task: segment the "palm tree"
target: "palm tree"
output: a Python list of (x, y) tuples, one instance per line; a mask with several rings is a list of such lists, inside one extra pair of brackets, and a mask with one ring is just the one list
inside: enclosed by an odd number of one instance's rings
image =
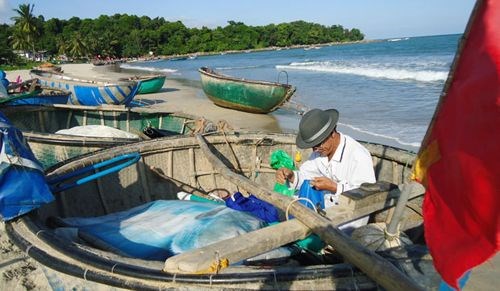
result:
[[(18, 15), (11, 18), (15, 23), (15, 28), (17, 32), (13, 35), (14, 43), (21, 44), (25, 44), (32, 49), (34, 57), (35, 53), (35, 40), (39, 35), (39, 30), (36, 24), (36, 18), (33, 14), (34, 4), (32, 6), (29, 4), (20, 4), (18, 9), (13, 9)], [(23, 47), (23, 45), (18, 47)]]
[(30, 45), (27, 40), (26, 36), (20, 29), (16, 27), (13, 31), (13, 35), (10, 38), (10, 42), (13, 49), (26, 51), (30, 49)]
[(66, 55), (67, 53), (67, 47), (66, 42), (61, 34), (56, 37), (56, 44), (58, 51), (56, 52), (60, 55)]
[(79, 32), (75, 32), (68, 46), (69, 47), (69, 51), (72, 57), (76, 57), (79, 58), (84, 57), (88, 57), (89, 49), (87, 44), (84, 40), (82, 36)]

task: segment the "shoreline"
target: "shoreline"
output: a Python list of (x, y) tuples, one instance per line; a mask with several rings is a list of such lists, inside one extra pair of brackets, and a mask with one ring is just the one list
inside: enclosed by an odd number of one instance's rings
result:
[[(250, 113), (219, 107), (212, 103), (205, 95), (201, 87), (201, 82), (179, 78), (169, 78), (168, 74), (163, 88), (160, 92), (151, 94), (138, 94), (133, 100), (150, 105), (152, 109), (174, 112), (180, 112), (191, 115), (201, 117), (216, 123), (220, 120), (226, 121), (234, 130), (256, 132), (296, 133), (301, 117), (292, 104), (286, 104), (277, 110), (267, 114), (258, 114)], [(83, 64), (62, 64), (61, 66), (65, 74), (79, 76), (85, 78), (114, 79), (141, 74), (150, 74), (155, 72), (131, 68), (120, 68), (118, 64), (95, 66), (89, 63)], [(379, 136), (351, 128), (339, 120), (339, 131), (358, 140), (387, 145), (418, 153), (419, 147), (401, 143), (394, 138)], [(19, 76), (24, 80), (30, 79), (29, 70), (6, 71), (7, 79), (14, 80)]]

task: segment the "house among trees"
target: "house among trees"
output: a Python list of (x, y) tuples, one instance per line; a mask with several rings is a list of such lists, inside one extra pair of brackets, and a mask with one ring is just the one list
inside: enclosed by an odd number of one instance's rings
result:
[(21, 50), (16, 50), (12, 51), (18, 56), (31, 60), (42, 62), (47, 61), (49, 60), (51, 56), (49, 55), (47, 50), (36, 51), (36, 52)]

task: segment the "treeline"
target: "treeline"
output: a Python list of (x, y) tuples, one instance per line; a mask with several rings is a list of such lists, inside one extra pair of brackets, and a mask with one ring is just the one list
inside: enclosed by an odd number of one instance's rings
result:
[(58, 55), (62, 54), (75, 58), (87, 58), (95, 55), (121, 57), (130, 57), (143, 56), (151, 52), (157, 55), (187, 54), (188, 53), (256, 49), (275, 46), (279, 47), (363, 40), (364, 36), (359, 29), (346, 29), (339, 25), (328, 26), (300, 21), (262, 26), (248, 26), (241, 22), (229, 21), (227, 26), (210, 29), (206, 27), (200, 28), (187, 28), (181, 21), (169, 22), (162, 17), (152, 18), (145, 16), (139, 17), (134, 15), (116, 14), (112, 16), (102, 15), (96, 19), (81, 19), (77, 17), (73, 17), (68, 20), (61, 20), (56, 18), (45, 20), (43, 16), (33, 16), (33, 6), (22, 4), (17, 11), (19, 16), (11, 18), (16, 22), (11, 26), (4, 24), (0, 26), (0, 58), (9, 59), (13, 57), (12, 50), (45, 51), (51, 55)]

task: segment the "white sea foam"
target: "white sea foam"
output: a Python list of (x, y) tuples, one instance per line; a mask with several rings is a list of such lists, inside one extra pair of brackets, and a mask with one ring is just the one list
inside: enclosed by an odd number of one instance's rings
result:
[(387, 39), (388, 42), (395, 42), (399, 41), (408, 40), (409, 38), (410, 37), (405, 37), (403, 38), (399, 38)]
[(396, 145), (401, 145), (406, 146), (413, 147), (418, 149), (422, 143), (418, 142), (407, 142), (403, 141), (399, 138), (390, 136), (384, 134), (380, 134), (365, 130), (362, 129), (349, 124), (341, 123), (339, 122), (338, 124), (345, 127), (349, 128), (354, 131), (364, 134), (377, 137), (384, 139), (393, 141)]
[(155, 72), (172, 73), (176, 72), (178, 71), (174, 69), (164, 68), (163, 69), (159, 68), (143, 66), (139, 66), (127, 64), (122, 64), (121, 63), (120, 68), (127, 69), (129, 69), (145, 71)]
[(396, 80), (414, 80), (422, 82), (426, 82), (445, 81), (448, 75), (448, 72), (429, 70), (414, 70), (398, 68), (387, 68), (371, 67), (340, 65), (329, 62), (303, 62), (301, 63), (292, 63), (288, 65), (277, 65), (275, 69), (298, 70), (330, 73), (348, 74), (357, 75), (374, 78), (382, 78)]
[(217, 67), (214, 69), (219, 70), (233, 70), (248, 69), (261, 67), (256, 65), (254, 66), (243, 66), (237, 67), (239, 66), (233, 67)]

